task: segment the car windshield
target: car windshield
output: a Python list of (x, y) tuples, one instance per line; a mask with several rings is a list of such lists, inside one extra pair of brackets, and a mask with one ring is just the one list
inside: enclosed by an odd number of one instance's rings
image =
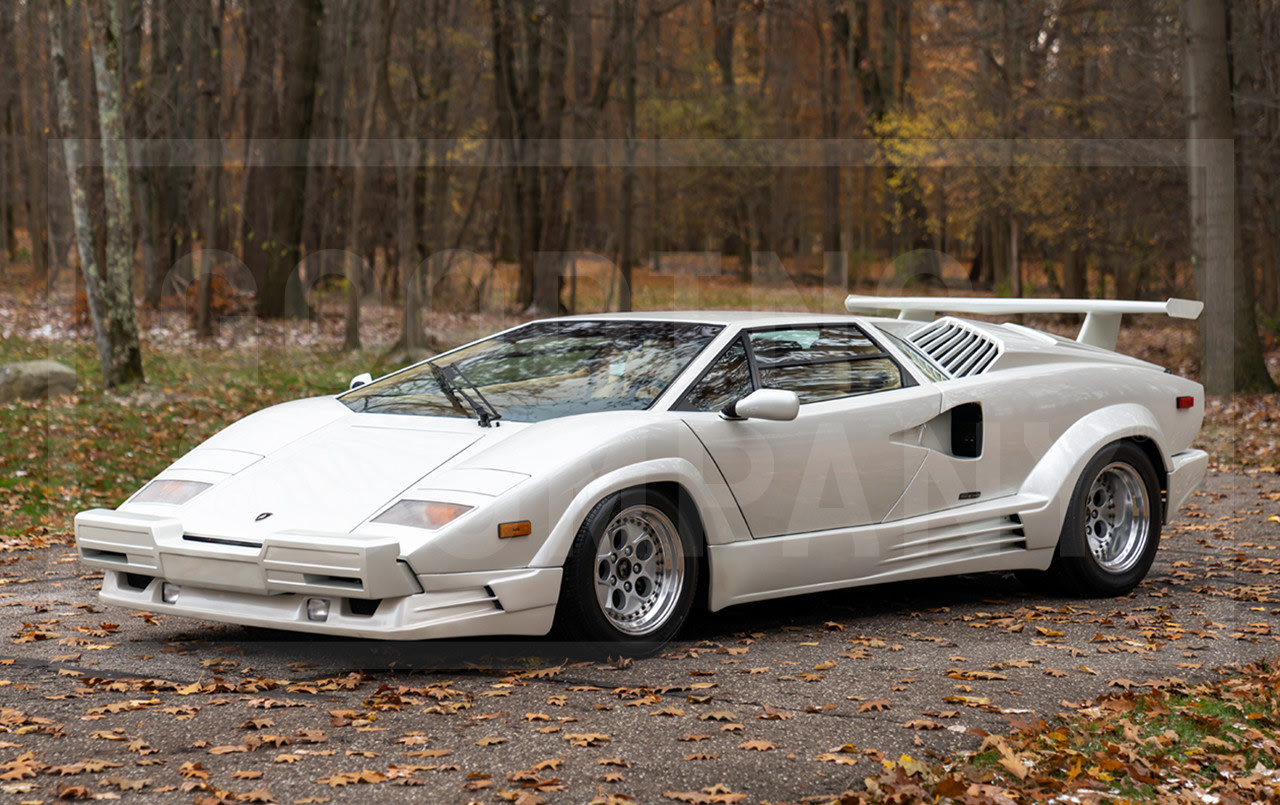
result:
[(537, 321), (442, 355), (346, 393), (339, 399), (353, 411), (431, 416), (476, 417), (479, 412), (468, 400), (478, 400), (494, 417), (509, 421), (532, 422), (583, 413), (616, 410), (646, 409), (723, 328), (719, 326), (693, 323), (617, 320), (612, 321)]

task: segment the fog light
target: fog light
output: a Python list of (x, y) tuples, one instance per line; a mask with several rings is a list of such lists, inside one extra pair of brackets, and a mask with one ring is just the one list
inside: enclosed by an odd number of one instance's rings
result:
[(329, 599), (311, 598), (307, 600), (306, 610), (308, 619), (312, 621), (322, 622), (327, 620), (330, 609), (330, 603)]
[(167, 604), (173, 604), (177, 602), (180, 591), (180, 585), (168, 582), (164, 582), (161, 589), (162, 601)]

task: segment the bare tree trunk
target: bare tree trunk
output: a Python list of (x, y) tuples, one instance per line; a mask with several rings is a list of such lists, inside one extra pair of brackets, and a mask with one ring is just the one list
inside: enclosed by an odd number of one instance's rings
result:
[[(157, 3), (152, 25), (159, 26), (162, 36), (159, 51), (162, 55), (161, 71), (153, 71), (153, 86), (163, 87), (163, 92), (153, 90), (161, 102), (156, 118), (156, 131), (171, 140), (188, 141), (196, 137), (196, 118), (188, 110), (195, 101), (197, 90), (189, 64), (199, 61), (194, 56), (196, 27), (190, 24), (188, 6), (178, 2)], [(192, 193), (196, 170), (187, 160), (170, 152), (170, 160), (154, 173), (152, 201), (155, 205), (156, 233), (159, 249), (159, 259), (154, 266), (147, 290), (148, 303), (158, 307), (165, 278), (185, 252), (189, 251), (193, 221)]]
[(198, 111), (200, 134), (206, 145), (202, 182), (206, 198), (201, 219), (201, 237), (204, 254), (200, 267), (200, 282), (198, 290), (196, 331), (200, 338), (213, 336), (215, 324), (211, 309), (215, 263), (211, 254), (218, 244), (222, 175), (221, 153), (222, 21), (225, 0), (217, 0), (216, 6), (202, 0), (201, 38), (197, 43), (197, 69), (201, 72), (197, 84), (200, 88)]
[(3, 144), (0, 148), (0, 252), (4, 252), (1, 260), (16, 261), (15, 212), (18, 197), (20, 170), (18, 164), (17, 134), (22, 130), (21, 83), (16, 79), (19, 74), (14, 33), (15, 16), (18, 11), (17, 6), (6, 6), (0, 10), (0, 70), (11, 79), (0, 85), (0, 133), (3, 137)]
[(1086, 261), (1079, 248), (1071, 247), (1066, 253), (1063, 264), (1063, 297), (1075, 299), (1084, 298), (1087, 294), (1086, 269)]
[[(124, 26), (121, 52), (126, 136), (133, 143), (139, 143), (146, 139), (148, 100), (150, 96), (150, 76), (144, 78), (142, 71), (145, 8), (143, 2), (129, 2), (124, 10)], [(131, 170), (132, 189), (136, 198), (135, 237), (140, 244), (144, 279), (143, 305), (154, 308), (159, 306), (160, 283), (156, 261), (154, 232), (150, 224), (151, 195), (150, 190), (151, 170), (143, 164)]]
[(568, 75), (570, 32), (570, 0), (555, 0), (551, 5), (548, 67), (546, 80), (547, 92), (546, 108), (541, 138), (548, 150), (542, 174), (544, 211), (540, 220), (539, 253), (536, 264), (535, 307), (542, 315), (558, 315), (561, 311), (561, 292), (567, 224), (564, 205), (567, 170), (561, 166), (562, 152), (561, 143), (566, 104), (566, 82)]
[(134, 239), (131, 196), (129, 190), (129, 160), (126, 147), (121, 80), (120, 34), (123, 28), (122, 4), (108, 0), (91, 0), (87, 5), (91, 21), (91, 51), (98, 94), (99, 122), (101, 134), (107, 234), (106, 259), (104, 266), (104, 298), (111, 349), (110, 363), (112, 377), (106, 384), (111, 387), (144, 380), (133, 292), (133, 251)]
[[(362, 220), (367, 179), (368, 143), (372, 127), (377, 94), (374, 90), (366, 93), (353, 151), (354, 161), (353, 184), (346, 237), (347, 310), (343, 351), (361, 350), (360, 327), (360, 301), (363, 294), (363, 264), (360, 258), (361, 247), (358, 236), (362, 229)], [(390, 35), (390, 21), (385, 4), (381, 6), (366, 23), (363, 51), (365, 55), (363, 75), (378, 76), (384, 68), (387, 58), (386, 44)]]
[(633, 241), (635, 206), (637, 115), (636, 85), (637, 81), (637, 0), (622, 0), (624, 58), (622, 71), (623, 77), (625, 113), (625, 148), (626, 156), (622, 180), (622, 215), (619, 251), (619, 268), (620, 274), (618, 311), (630, 311), (633, 305), (632, 282)]
[(41, 4), (28, 2), (26, 6), (27, 20), (26, 43), (26, 68), (21, 75), (25, 102), (27, 189), (27, 220), (35, 278), (41, 285), (49, 278), (48, 161), (50, 157), (46, 132), (49, 120), (47, 101), (48, 94), (44, 84), (45, 69), (39, 58), (40, 43), (48, 40), (40, 10)]
[(1263, 218), (1263, 249), (1262, 280), (1260, 292), (1260, 303), (1263, 311), (1273, 319), (1280, 316), (1280, 185), (1280, 166), (1276, 166), (1263, 180), (1264, 189), (1261, 195), (1260, 213)]
[(107, 258), (101, 271), (97, 262), (90, 228), (87, 196), (82, 182), (79, 146), (75, 139), (77, 128), (64, 47), (64, 26), (67, 7), (61, 0), (51, 7), (50, 44), (58, 95), (60, 124), (63, 131), (70, 194), (91, 319), (102, 365), (104, 387), (109, 389), (144, 380), (132, 292), (132, 227), (121, 103), (119, 37), (121, 22), (117, 5), (109, 17), (103, 0), (93, 0), (87, 7), (93, 17), (91, 47), (99, 101), (99, 120), (106, 191), (104, 204), (107, 218)]
[[(458, 8), (456, 0), (431, 0), (428, 29), (430, 33), (427, 71), (429, 78), (426, 88), (427, 104), (426, 135), (431, 141), (431, 156), (426, 198), (423, 213), (423, 231), (425, 238), (424, 256), (428, 258), (447, 247), (448, 199), (452, 173), (448, 163), (447, 138), (449, 134), (449, 119), (454, 80), (453, 53), (450, 43), (450, 33), (455, 22)], [(433, 280), (428, 269), (425, 304), (429, 308), (434, 307)]]
[[(161, 304), (165, 278), (169, 268), (170, 236), (167, 220), (167, 203), (174, 178), (174, 170), (164, 163), (142, 166), (137, 187), (139, 225), (144, 274), (144, 305), (156, 310)], [(137, 136), (147, 138), (177, 138), (183, 136), (169, 126), (171, 116), (166, 112), (170, 99), (170, 84), (177, 80), (170, 71), (168, 60), (170, 53), (165, 41), (174, 34), (165, 30), (165, 16), (153, 7), (149, 37), (151, 53), (147, 72), (145, 92), (140, 93), (138, 112), (144, 116), (137, 127)], [(148, 99), (146, 103), (141, 103), (143, 97)]]
[(1239, 223), (1236, 205), (1236, 163), (1227, 36), (1227, 8), (1215, 0), (1183, 0), (1186, 98), (1188, 105), (1191, 220), (1198, 288), (1206, 307), (1202, 328), (1203, 349), (1202, 380), (1209, 395), (1274, 390), (1275, 385), (1266, 370), (1256, 325), (1251, 283), (1238, 250)]
[[(241, 207), (243, 214), (240, 224), (240, 233), (236, 240), (242, 243), (242, 260), (253, 276), (260, 306), (267, 263), (266, 251), (270, 240), (272, 202), (276, 173), (263, 151), (278, 129), (274, 84), (274, 71), (255, 69), (243, 71), (239, 95), (244, 98), (245, 154), (246, 171)], [(245, 64), (273, 65), (276, 61), (275, 30), (278, 24), (275, 4), (250, 4), (245, 7)]]
[[(822, 58), (826, 63), (823, 87), (822, 111), (823, 137), (830, 141), (840, 139), (841, 100), (844, 96), (840, 89), (842, 68), (850, 34), (849, 19), (842, 3), (830, 7), (829, 21), (831, 29), (830, 40), (821, 32), (822, 19), (817, 20)], [(838, 163), (834, 161), (834, 153), (828, 152), (829, 163), (823, 167), (823, 231), (824, 275), (828, 284), (837, 284), (846, 280), (845, 274), (847, 262), (841, 255), (841, 217), (840, 198), (841, 170)]]
[(1011, 280), (1010, 287), (1011, 296), (1018, 298), (1023, 296), (1022, 285), (1019, 220), (1017, 214), (1010, 214), (1009, 221), (1009, 271)]
[[(255, 79), (254, 130), (264, 136), (275, 136), (271, 164), (259, 164), (251, 168), (246, 209), (254, 241), (246, 239), (245, 258), (259, 286), (258, 312), (261, 317), (276, 318), (297, 313), (293, 304), (299, 300), (285, 300), (290, 276), (299, 263), (303, 206), (299, 201), (305, 197), (307, 171), (304, 162), (313, 119), (321, 15), (323, 11), (321, 0), (285, 0), (278, 24), (290, 34), (284, 37), (280, 116), (278, 121), (264, 120), (275, 101), (265, 77)], [(269, 16), (252, 24), (262, 44), (274, 32), (260, 28), (273, 22)], [(256, 16), (261, 8), (253, 8)]]

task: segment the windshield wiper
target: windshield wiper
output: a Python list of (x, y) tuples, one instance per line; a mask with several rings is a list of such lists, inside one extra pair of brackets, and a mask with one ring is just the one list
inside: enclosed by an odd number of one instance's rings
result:
[(463, 401), (475, 412), (481, 427), (490, 427), (493, 422), (501, 418), (501, 414), (484, 396), (455, 363), (442, 367), (429, 360), (425, 362), (432, 368), (440, 382), (441, 389), (455, 407), (463, 408), (459, 398)]

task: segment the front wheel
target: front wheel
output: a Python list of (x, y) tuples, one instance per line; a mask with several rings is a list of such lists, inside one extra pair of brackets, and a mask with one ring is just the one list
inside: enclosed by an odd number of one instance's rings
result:
[(1160, 489), (1152, 463), (1145, 453), (1133, 444), (1122, 442), (1107, 446), (1089, 462), (1075, 487), (1049, 574), (1062, 578), (1073, 592), (1086, 596), (1116, 596), (1128, 593), (1145, 577), (1155, 557), (1160, 537)]
[(701, 553), (696, 527), (665, 494), (646, 490), (629, 490), (608, 496), (591, 510), (576, 536), (565, 565), (561, 594), (556, 614), (559, 631), (580, 639), (604, 643), (656, 647), (672, 639), (691, 610), (700, 573)]

